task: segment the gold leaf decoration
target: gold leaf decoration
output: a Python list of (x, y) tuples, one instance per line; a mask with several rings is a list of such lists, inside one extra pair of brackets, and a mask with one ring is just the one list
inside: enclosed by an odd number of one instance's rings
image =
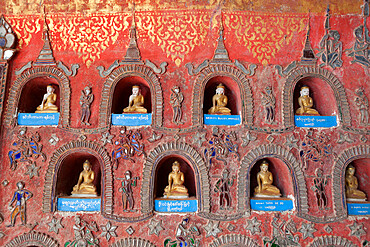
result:
[(21, 47), (26, 46), (29, 44), (33, 34), (37, 33), (41, 31), (41, 21), (42, 17), (41, 16), (38, 18), (34, 16), (33, 17), (29, 16), (10, 16), (6, 19), (11, 26), (13, 30), (17, 36), (18, 40), (18, 48), (23, 48)]

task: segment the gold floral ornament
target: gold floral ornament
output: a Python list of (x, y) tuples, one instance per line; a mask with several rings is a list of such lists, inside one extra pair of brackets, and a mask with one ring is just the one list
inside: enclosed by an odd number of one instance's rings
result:
[(206, 12), (181, 12), (165, 12), (167, 13), (159, 12), (151, 13), (145, 12), (145, 15), (143, 14), (139, 16), (140, 20), (138, 24), (139, 30), (139, 34), (143, 39), (147, 38), (160, 47), (167, 57), (172, 59), (178, 67), (183, 62), (186, 55), (193, 51), (196, 46), (203, 44), (208, 31), (208, 26), (210, 19), (210, 15)]
[(41, 31), (41, 20), (40, 16), (10, 16), (6, 18), (8, 22), (17, 36), (18, 42), (18, 47), (19, 49), (23, 47), (28, 45), (33, 35)]
[(235, 30), (235, 35), (238, 42), (251, 52), (254, 58), (257, 58), (259, 62), (265, 65), (269, 64), (270, 60), (284, 47), (290, 43), (295, 33), (301, 32), (305, 28), (306, 18), (302, 18), (301, 16), (279, 16), (261, 15), (257, 16), (250, 13), (238, 13), (236, 14), (226, 15), (226, 26)]
[(127, 20), (128, 16), (118, 15), (104, 15), (93, 14), (95, 15), (79, 16), (66, 16), (57, 15), (51, 20), (49, 25), (53, 42), (53, 47), (58, 50), (64, 50), (71, 49), (78, 53), (88, 68), (95, 60), (100, 59), (101, 54), (111, 45), (115, 43), (120, 33), (128, 28), (129, 24)]

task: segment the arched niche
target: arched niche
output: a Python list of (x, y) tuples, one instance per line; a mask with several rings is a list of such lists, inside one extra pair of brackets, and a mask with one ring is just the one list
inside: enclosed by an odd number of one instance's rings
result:
[[(208, 169), (205, 162), (200, 154), (192, 147), (186, 143), (180, 142), (171, 142), (169, 143), (161, 144), (151, 151), (144, 165), (143, 176), (141, 191), (141, 212), (144, 214), (149, 214), (153, 212), (154, 208), (154, 200), (156, 195), (154, 189), (155, 188), (156, 176), (155, 176), (157, 169), (161, 163), (167, 161), (171, 162), (171, 158), (180, 158), (188, 164), (194, 172), (196, 198), (198, 202), (198, 210), (199, 214), (210, 212), (210, 198)], [(167, 180), (168, 174), (165, 174), (163, 179)]]
[(258, 186), (257, 177), (258, 172), (260, 172), (260, 166), (264, 159), (269, 164), (268, 169), (272, 174), (273, 176), (273, 185), (277, 187), (282, 195), (282, 197), (294, 196), (293, 183), (292, 179), (291, 174), (287, 165), (283, 161), (278, 158), (272, 157), (268, 157), (257, 160), (253, 166), (250, 170), (250, 194), (253, 198), (255, 188)]
[[(13, 117), (21, 103), (21, 95), (27, 96), (23, 92), (24, 89), (26, 93), (32, 91), (37, 89), (31, 89), (31, 85), (47, 84), (51, 82), (59, 91), (58, 97), (59, 101), (59, 111), (60, 115), (59, 120), (59, 124), (61, 127), (65, 127), (69, 126), (70, 98), (70, 88), (69, 81), (68, 77), (64, 73), (64, 72), (55, 67), (44, 66), (46, 67), (37, 67), (29, 69), (25, 71), (13, 82), (9, 92), (6, 115), (4, 120), (5, 124), (9, 126), (15, 124), (15, 118)], [(41, 104), (42, 97), (36, 100), (34, 104)], [(46, 91), (46, 87), (44, 89), (40, 89), (45, 95)], [(38, 92), (37, 94), (42, 94), (42, 92)], [(30, 109), (31, 107), (22, 109)], [(30, 86), (26, 84), (31, 83)], [(45, 79), (47, 82), (42, 81)], [(34, 112), (36, 109), (32, 111), (29, 112)]]
[[(253, 98), (251, 88), (249, 84), (249, 80), (244, 72), (234, 66), (228, 65), (212, 64), (205, 68), (201, 72), (196, 79), (194, 84), (192, 106), (192, 119), (193, 125), (199, 126), (203, 126), (203, 111), (208, 111), (204, 105), (205, 99), (204, 100), (206, 86), (208, 83), (219, 78), (227, 78), (227, 83), (229, 88), (235, 89), (233, 97), (235, 99), (236, 103), (240, 102), (241, 119), (241, 123), (249, 126), (253, 125)], [(215, 90), (214, 93), (210, 92), (211, 97), (215, 94)], [(238, 95), (240, 95), (240, 99), (236, 99)], [(239, 111), (238, 107), (236, 110)]]
[(231, 115), (241, 115), (241, 102), (240, 91), (236, 82), (231, 78), (227, 76), (215, 76), (209, 80), (206, 84), (204, 92), (203, 114), (208, 114), (208, 110), (213, 106), (212, 102), (212, 98), (216, 93), (216, 89), (219, 84), (223, 84), (225, 88), (225, 94), (228, 98), (228, 103), (226, 107), (231, 110)]
[[(149, 88), (150, 94), (150, 102), (151, 106), (149, 110), (152, 114), (152, 126), (161, 127), (163, 122), (163, 100), (162, 89), (158, 78), (150, 68), (144, 65), (136, 65), (124, 65), (116, 69), (109, 75), (102, 88), (102, 101), (100, 102), (99, 119), (99, 127), (103, 128), (109, 126), (111, 123), (111, 117), (113, 102), (113, 98), (115, 94), (116, 87), (117, 87), (117, 94), (121, 91), (120, 86), (116, 86), (122, 81), (123, 85), (132, 79), (144, 86), (147, 87), (145, 93), (148, 94), (147, 88)], [(118, 101), (122, 100), (122, 109), (128, 105), (128, 99), (121, 99), (117, 98)], [(127, 94), (131, 94), (132, 90), (133, 89), (129, 88)], [(119, 107), (115, 107), (114, 111), (119, 111)]]
[[(54, 152), (50, 160), (48, 168), (45, 177), (43, 196), (43, 213), (54, 212), (56, 208), (57, 191), (68, 191), (71, 185), (73, 188), (73, 183), (78, 183), (76, 181), (67, 184), (69, 185), (61, 184), (58, 188), (57, 183), (59, 179), (59, 175), (63, 176), (72, 166), (68, 162), (74, 163), (73, 159), (77, 157), (83, 163), (87, 158), (91, 158), (94, 166), (100, 166), (95, 168), (101, 175), (101, 187), (100, 191), (101, 199), (101, 210), (104, 215), (111, 215), (113, 212), (113, 182), (112, 167), (109, 154), (106, 152), (105, 148), (96, 142), (86, 141), (72, 141), (62, 146)], [(75, 168), (76, 170), (81, 168), (83, 164), (77, 164)]]
[(55, 194), (57, 197), (62, 196), (70, 196), (74, 186), (78, 183), (79, 175), (83, 170), (83, 163), (87, 160), (91, 163), (91, 170), (95, 173), (94, 182), (98, 196), (102, 195), (101, 194), (101, 172), (100, 168), (99, 159), (93, 155), (89, 153), (83, 152), (75, 152), (71, 153), (62, 160), (57, 173), (57, 178), (55, 190)]
[(119, 114), (123, 114), (123, 109), (128, 106), (129, 102), (129, 97), (132, 93), (132, 86), (136, 85), (140, 87), (140, 91), (144, 98), (144, 103), (143, 107), (147, 109), (148, 113), (152, 113), (152, 103), (150, 89), (148, 83), (142, 78), (138, 76), (129, 76), (121, 79), (116, 85), (113, 95), (111, 113)]
[(156, 168), (155, 177), (154, 198), (158, 198), (163, 197), (164, 190), (168, 183), (168, 176), (172, 171), (172, 165), (175, 161), (179, 162), (180, 166), (180, 170), (184, 173), (184, 186), (188, 189), (189, 197), (196, 197), (196, 191), (194, 171), (192, 167), (189, 163), (185, 158), (178, 155), (170, 155), (162, 158), (159, 162)]
[(58, 83), (55, 79), (45, 76), (41, 77), (37, 77), (30, 80), (25, 84), (22, 90), (18, 106), (18, 113), (34, 113), (39, 105), (41, 104), (44, 95), (47, 91), (47, 86), (50, 85), (54, 88), (54, 93), (58, 96), (55, 104), (60, 110), (60, 91)]
[[(335, 213), (338, 220), (340, 220), (347, 217), (347, 209), (345, 191), (345, 172), (348, 165), (352, 163), (356, 169), (355, 176), (357, 177), (359, 184), (359, 189), (366, 193), (368, 199), (370, 197), (370, 192), (368, 183), (369, 171), (370, 151), (370, 145), (361, 145), (345, 149), (338, 157), (334, 165), (332, 174), (333, 180), (333, 189), (332, 189)], [(367, 179), (366, 183), (363, 181)]]
[(357, 247), (357, 245), (345, 238), (343, 238), (339, 236), (319, 236), (321, 237), (316, 237), (313, 242), (309, 243), (308, 247), (329, 247), (327, 246), (334, 247)]
[(58, 242), (56, 240), (44, 233), (43, 233), (32, 231), (29, 232), (22, 235), (18, 236), (5, 245), (5, 247), (26, 247), (35, 246), (52, 247), (56, 247), (60, 246)]
[(251, 238), (243, 235), (235, 234), (231, 234), (227, 235), (224, 235), (219, 237), (212, 241), (212, 243), (208, 246), (211, 247), (259, 247), (259, 245)]
[(299, 107), (298, 99), (300, 96), (300, 91), (303, 86), (308, 86), (310, 90), (309, 96), (312, 98), (314, 103), (312, 108), (318, 111), (321, 116), (336, 116), (338, 113), (338, 109), (336, 104), (336, 100), (334, 96), (334, 93), (332, 89), (329, 84), (324, 81), (320, 78), (316, 77), (306, 77), (299, 80), (296, 84), (294, 90), (293, 103), (294, 115)]
[(313, 78), (317, 78), (328, 85), (331, 89), (335, 100), (335, 104), (338, 111), (337, 116), (339, 123), (345, 126), (351, 126), (351, 119), (350, 110), (346, 94), (345, 89), (341, 83), (336, 76), (329, 71), (321, 68), (315, 67), (299, 67), (291, 71), (284, 84), (282, 97), (283, 107), (283, 121), (285, 127), (294, 127), (294, 117), (295, 111), (294, 106), (295, 98), (295, 90), (296, 86), (299, 81), (305, 82)]
[[(251, 192), (251, 174), (252, 168), (262, 160), (267, 159), (272, 161), (285, 170), (284, 171), (285, 176), (289, 176), (291, 181), (291, 187), (293, 191), (295, 207), (297, 211), (297, 215), (302, 216), (306, 215), (308, 211), (307, 190), (304, 176), (299, 162), (290, 151), (281, 146), (273, 144), (268, 144), (266, 145), (262, 145), (253, 149), (246, 154), (242, 160), (241, 167), (239, 170), (238, 181), (238, 208), (239, 212), (245, 212), (250, 213), (250, 198), (252, 197)], [(291, 191), (284, 181), (279, 179), (278, 183), (282, 184), (284, 188), (284, 193), (289, 194)]]

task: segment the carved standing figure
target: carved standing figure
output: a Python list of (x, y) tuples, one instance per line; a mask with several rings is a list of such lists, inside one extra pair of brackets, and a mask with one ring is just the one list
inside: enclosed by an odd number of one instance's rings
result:
[(349, 49), (349, 53), (348, 56), (352, 56), (354, 60), (350, 62), (353, 63), (358, 63), (366, 67), (370, 67), (370, 40), (369, 31), (366, 26), (367, 25), (361, 25), (355, 29), (354, 32), (355, 39), (355, 43), (352, 49)]
[(130, 95), (129, 99), (129, 103), (128, 107), (124, 108), (123, 113), (147, 113), (147, 109), (143, 107), (144, 103), (144, 96), (141, 94), (139, 86), (136, 85), (132, 87), (132, 95)]
[(368, 99), (364, 93), (364, 89), (360, 88), (356, 90), (355, 93), (358, 97), (355, 98), (355, 102), (360, 112), (360, 123), (363, 125), (368, 125), (369, 121), (369, 112), (368, 114), (369, 108), (369, 103)]
[(313, 104), (313, 100), (309, 95), (309, 87), (305, 86), (303, 86), (302, 88), (301, 86), (300, 96), (298, 99), (299, 106), (300, 106), (296, 111), (296, 115), (309, 115), (307, 116), (314, 115), (320, 115), (317, 110), (316, 110), (312, 108)]
[(323, 37), (320, 43), (320, 48), (322, 51), (321, 58), (324, 63), (319, 66), (323, 66), (325, 64), (326, 64), (333, 68), (340, 67), (342, 66), (343, 62), (341, 58), (342, 54), (342, 42), (338, 40), (340, 39), (340, 35), (338, 31), (334, 30), (329, 30)]
[(229, 115), (231, 114), (231, 110), (230, 109), (226, 107), (228, 102), (228, 98), (227, 97), (224, 93), (225, 93), (225, 87), (221, 84), (219, 84), (216, 89), (216, 93), (212, 98), (212, 102), (213, 106), (209, 109), (208, 113), (211, 114)]
[(172, 171), (168, 176), (168, 185), (164, 190), (164, 197), (167, 198), (189, 198), (188, 189), (183, 185), (185, 181), (184, 176), (184, 175), (180, 170), (180, 165), (178, 161), (175, 161), (172, 166)]
[(136, 181), (140, 178), (136, 177), (132, 178), (131, 175), (131, 170), (130, 172), (129, 170), (125, 172), (125, 177), (123, 178), (118, 178), (118, 180), (123, 180), (122, 183), (122, 187), (117, 191), (122, 192), (123, 211), (127, 213), (128, 207), (130, 211), (133, 211), (134, 205), (134, 200), (132, 186), (135, 187), (136, 187)]
[(89, 121), (90, 115), (91, 114), (90, 107), (93, 101), (94, 97), (92, 93), (91, 92), (91, 88), (87, 86), (83, 89), (85, 90), (82, 90), (80, 99), (81, 111), (81, 124), (90, 125)]
[(255, 189), (254, 197), (280, 197), (281, 195), (280, 191), (276, 186), (272, 185), (273, 181), (273, 177), (272, 173), (268, 170), (268, 162), (265, 160), (263, 160), (260, 166), (260, 172), (258, 172), (257, 177), (257, 181), (258, 185)]
[(48, 93), (44, 94), (43, 99), (40, 105), (38, 106), (36, 111), (34, 112), (37, 113), (56, 113), (58, 112), (58, 108), (55, 104), (57, 99), (57, 95), (54, 92), (55, 90), (52, 85), (48, 85), (47, 88), (47, 92)]
[(176, 124), (183, 124), (182, 120), (181, 122), (182, 116), (182, 112), (181, 105), (184, 99), (183, 93), (181, 91), (180, 93), (180, 88), (178, 86), (174, 86), (171, 91), (172, 91), (171, 95), (170, 96), (170, 102), (173, 108), (173, 119), (172, 121)]
[[(13, 227), (15, 225), (15, 221), (18, 214), (20, 214), (22, 225), (26, 225), (26, 201), (30, 199), (33, 195), (29, 190), (24, 189), (24, 183), (20, 181), (16, 184), (18, 189), (14, 192), (13, 198), (9, 204), (9, 209), (12, 213), (11, 214), (11, 224), (7, 226), (9, 227)], [(14, 202), (15, 206), (13, 207)]]
[(271, 123), (274, 121), (275, 115), (275, 108), (276, 100), (272, 92), (271, 86), (270, 88), (269, 86), (265, 88), (265, 93), (262, 93), (262, 104), (265, 108), (266, 116), (265, 115), (265, 120), (267, 123)]
[(222, 176), (216, 183), (214, 191), (216, 192), (220, 192), (219, 198), (220, 208), (223, 209), (229, 209), (231, 206), (232, 201), (232, 197), (230, 193), (230, 188), (233, 184), (235, 178), (234, 176), (230, 178), (229, 173), (230, 172), (226, 169), (224, 169), (222, 173)]
[(323, 210), (326, 209), (328, 201), (327, 202), (327, 197), (325, 191), (325, 187), (327, 183), (327, 181), (326, 177), (322, 174), (323, 172), (321, 168), (317, 168), (315, 171), (315, 175), (317, 176), (313, 179), (314, 185), (313, 184), (312, 189), (316, 197), (317, 202), (319, 209)]
[(354, 176), (355, 172), (355, 167), (351, 165), (347, 166), (345, 181), (346, 192), (346, 196), (347, 200), (352, 200), (357, 201), (355, 200), (364, 201), (367, 199), (365, 193), (359, 190), (358, 189), (358, 181), (356, 177)]
[(91, 165), (90, 163), (87, 159), (83, 164), (83, 170), (80, 174), (77, 185), (73, 186), (73, 191), (71, 192), (72, 196), (97, 196), (96, 188), (93, 182), (95, 178), (95, 173), (91, 169)]

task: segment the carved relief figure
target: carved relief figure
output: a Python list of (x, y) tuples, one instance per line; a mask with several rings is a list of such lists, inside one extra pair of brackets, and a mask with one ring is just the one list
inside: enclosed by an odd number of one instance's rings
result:
[(360, 88), (356, 90), (355, 93), (358, 97), (355, 98), (355, 102), (360, 112), (360, 123), (363, 125), (368, 125), (369, 121), (369, 112), (368, 114), (369, 108), (369, 103), (368, 99), (364, 93), (364, 89)]
[[(16, 184), (18, 189), (14, 192), (13, 198), (9, 204), (9, 209), (12, 213), (11, 214), (11, 224), (7, 226), (9, 227), (13, 227), (15, 225), (15, 221), (18, 214), (20, 214), (22, 225), (26, 225), (26, 201), (30, 199), (33, 195), (29, 190), (24, 189), (24, 183), (20, 181)], [(15, 206), (13, 207), (14, 202)]]
[(87, 159), (83, 164), (83, 170), (80, 174), (77, 185), (73, 186), (73, 191), (71, 192), (72, 196), (97, 196), (96, 188), (94, 184), (93, 183), (95, 177), (95, 173), (91, 169), (91, 165), (90, 163)]
[(89, 224), (78, 216), (76, 216), (75, 219), (75, 223), (73, 226), (74, 236), (74, 240), (72, 241), (67, 241), (65, 245), (66, 246), (74, 247), (77, 246), (98, 246), (99, 242), (99, 240), (94, 237), (92, 233), (93, 231), (97, 233), (98, 229), (95, 221), (94, 221)]
[(183, 185), (185, 181), (184, 176), (184, 175), (180, 170), (180, 165), (178, 161), (175, 161), (172, 165), (172, 171), (168, 176), (168, 185), (164, 190), (164, 197), (167, 198), (189, 198), (188, 189)]
[(342, 56), (342, 42), (338, 40), (340, 39), (340, 35), (338, 31), (334, 30), (326, 30), (326, 33), (323, 37), (320, 43), (320, 48), (321, 52), (317, 55), (321, 56), (323, 62), (325, 62), (319, 66), (324, 66), (325, 64), (333, 68), (333, 69), (337, 67), (341, 67), (343, 63), (341, 56)]
[(164, 243), (164, 247), (176, 247), (178, 246), (183, 247), (187, 246), (192, 247), (196, 247), (200, 246), (200, 241), (195, 239), (194, 235), (199, 236), (200, 234), (199, 230), (194, 224), (193, 226), (188, 228), (189, 222), (189, 218), (184, 218), (181, 222), (177, 227), (176, 232), (176, 240), (172, 240), (169, 238), (165, 239)]
[(356, 177), (354, 176), (355, 172), (355, 167), (351, 165), (350, 165), (347, 167), (345, 179), (346, 195), (347, 200), (356, 200), (365, 201), (367, 198), (365, 193), (359, 190), (358, 189), (358, 181)]
[(136, 177), (132, 178), (131, 175), (131, 170), (130, 172), (129, 170), (125, 172), (125, 177), (123, 178), (118, 178), (118, 180), (123, 180), (122, 183), (122, 187), (117, 191), (122, 192), (123, 212), (127, 212), (128, 208), (129, 208), (130, 211), (133, 211), (134, 204), (134, 200), (132, 186), (135, 187), (136, 187), (136, 183), (139, 178), (140, 177)]
[(128, 107), (124, 108), (123, 113), (147, 113), (147, 109), (146, 109), (143, 107), (144, 103), (144, 96), (141, 94), (139, 86), (136, 85), (132, 87), (132, 95), (130, 95), (129, 99), (129, 103)]
[(180, 93), (180, 88), (178, 86), (174, 86), (171, 90), (172, 92), (170, 96), (170, 102), (173, 108), (173, 122), (178, 125), (179, 124), (183, 124), (182, 120), (181, 122), (182, 116), (182, 112), (181, 105), (184, 99), (183, 93), (181, 91)]
[(315, 195), (319, 209), (323, 210), (327, 209), (327, 202), (328, 204), (327, 197), (325, 191), (325, 187), (327, 183), (327, 179), (324, 175), (323, 177), (323, 172), (321, 168), (317, 168), (315, 171), (315, 175), (317, 176), (313, 179), (314, 184), (311, 189), (312, 189)]
[(80, 101), (81, 109), (81, 124), (90, 125), (89, 120), (91, 112), (90, 111), (90, 107), (92, 103), (94, 98), (93, 94), (91, 94), (91, 88), (87, 86), (86, 86), (82, 92), (81, 93)]
[(230, 109), (226, 107), (228, 102), (228, 99), (226, 95), (224, 95), (225, 91), (225, 87), (221, 84), (219, 84), (216, 89), (216, 93), (212, 98), (212, 102), (213, 106), (209, 109), (208, 113), (211, 114), (229, 115), (231, 114), (231, 110)]
[(305, 86), (304, 85), (301, 89), (300, 93), (300, 97), (298, 98), (298, 102), (300, 107), (296, 110), (296, 115), (320, 115), (317, 110), (316, 110), (312, 108), (313, 104), (313, 100), (309, 95), (309, 87)]
[(57, 99), (57, 95), (54, 92), (55, 90), (52, 85), (48, 85), (47, 88), (47, 92), (48, 93), (44, 94), (43, 99), (40, 105), (38, 106), (36, 111), (34, 112), (37, 113), (56, 113), (58, 112), (58, 108), (55, 104)]
[(258, 172), (257, 177), (257, 181), (258, 185), (255, 189), (254, 197), (280, 197), (281, 195), (280, 191), (276, 186), (272, 185), (273, 181), (273, 177), (272, 173), (268, 170), (268, 162), (265, 160), (263, 160), (260, 166), (260, 172)]
[(271, 123), (274, 121), (275, 115), (275, 106), (276, 100), (273, 94), (272, 95), (272, 91), (271, 87), (267, 86), (265, 90), (265, 93), (262, 93), (262, 104), (265, 108), (266, 116), (265, 115), (265, 120), (267, 123)]
[(220, 208), (223, 209), (229, 209), (231, 206), (232, 201), (232, 197), (230, 193), (230, 188), (233, 184), (234, 182), (235, 176), (232, 176), (230, 179), (229, 172), (227, 169), (224, 169), (222, 173), (222, 176), (216, 183), (214, 191), (216, 192), (220, 192), (219, 198)]

